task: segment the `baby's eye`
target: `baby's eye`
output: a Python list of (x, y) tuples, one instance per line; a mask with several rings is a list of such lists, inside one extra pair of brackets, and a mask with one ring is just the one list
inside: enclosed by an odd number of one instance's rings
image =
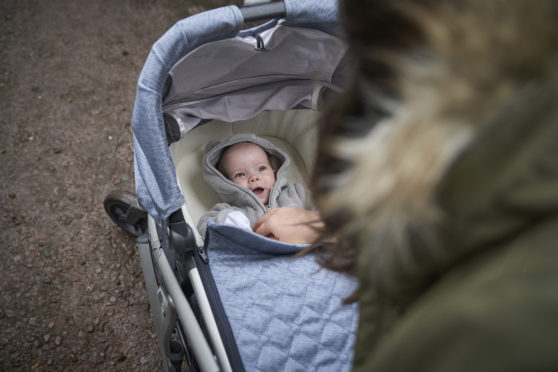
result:
[(243, 172), (237, 172), (239, 173), (235, 173), (233, 176), (233, 178), (241, 178), (245, 176), (245, 173)]
[(260, 172), (262, 172), (266, 170), (268, 168), (265, 166), (260, 166), (259, 169)]

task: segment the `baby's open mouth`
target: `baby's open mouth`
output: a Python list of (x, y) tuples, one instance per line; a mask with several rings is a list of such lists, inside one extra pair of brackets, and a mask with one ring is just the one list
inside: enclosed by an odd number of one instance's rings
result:
[(252, 190), (252, 192), (258, 196), (262, 194), (264, 192), (264, 188), (260, 187), (258, 187)]

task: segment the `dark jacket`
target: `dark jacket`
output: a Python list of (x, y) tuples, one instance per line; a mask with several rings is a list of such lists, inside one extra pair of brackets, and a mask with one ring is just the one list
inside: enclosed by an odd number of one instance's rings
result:
[(383, 320), (391, 326), (382, 331), (376, 293), (370, 287), (377, 279), (368, 267), (366, 258), (359, 260), (359, 274), (361, 281), (361, 318), (355, 358), (355, 371), (417, 372), (502, 371), (557, 371), (558, 365), (558, 76), (552, 80), (531, 85), (504, 104), (449, 167), (436, 186), (436, 199), (444, 217), (437, 231), (447, 255), (431, 283), (424, 288), (401, 313), (394, 309), (384, 311)]

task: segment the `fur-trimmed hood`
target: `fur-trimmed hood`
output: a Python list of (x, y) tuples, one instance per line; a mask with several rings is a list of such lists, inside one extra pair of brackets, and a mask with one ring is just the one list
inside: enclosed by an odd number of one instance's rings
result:
[[(558, 211), (558, 88), (558, 27), (555, 5), (545, 1), (547, 8), (525, 1), (466, 1), (456, 3), (435, 1), (433, 8), (406, 5), (401, 10), (422, 34), (415, 46), (394, 50), (381, 44), (376, 51), (360, 49), (367, 40), (355, 40), (354, 51), (365, 61), (371, 58), (390, 66), (394, 77), (390, 83), (396, 87), (396, 95), (383, 95), (370, 73), (361, 66), (357, 91), (376, 107), (364, 107), (365, 117), (356, 119), (359, 125), (342, 124), (321, 140), (320, 151), (349, 165), (344, 171), (333, 170), (316, 176), (317, 204), (330, 228), (336, 231), (340, 242), (350, 242), (353, 258), (358, 257), (358, 272), (365, 285), (376, 289), (398, 306), (406, 306), (434, 280), (457, 261), (502, 240), (508, 239), (537, 219)], [(364, 127), (378, 105), (387, 114), (381, 121), (367, 124), (375, 128), (357, 139), (342, 136), (343, 128)], [(369, 36), (355, 33), (355, 38)]]

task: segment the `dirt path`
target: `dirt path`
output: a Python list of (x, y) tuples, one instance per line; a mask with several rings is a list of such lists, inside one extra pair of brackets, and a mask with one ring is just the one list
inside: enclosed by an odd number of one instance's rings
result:
[(117, 228), (105, 214), (102, 204), (105, 196), (114, 189), (133, 191), (133, 154), (130, 125), (137, 78), (151, 45), (167, 28), (186, 15), (226, 3), (222, 1), (140, 0), (76, 0), (72, 1), (6, 0), (0, 4), (0, 181), (0, 224), (1, 228), (0, 271), (2, 277), (0, 293), (0, 370), (11, 371), (51, 370), (56, 371), (149, 371), (161, 369), (161, 365), (134, 239)]

